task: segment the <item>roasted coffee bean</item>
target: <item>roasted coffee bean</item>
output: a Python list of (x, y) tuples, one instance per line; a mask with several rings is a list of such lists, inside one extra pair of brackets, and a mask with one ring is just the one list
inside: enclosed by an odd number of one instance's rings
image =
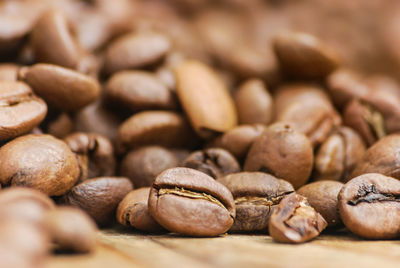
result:
[(177, 82), (177, 95), (193, 127), (199, 136), (203, 138), (210, 138), (216, 134), (225, 132), (236, 126), (237, 122), (237, 115), (234, 103), (226, 87), (212, 69), (200, 62), (188, 60), (182, 63), (175, 69), (175, 73)]
[(129, 152), (123, 159), (121, 163), (120, 171), (120, 175), (127, 177), (131, 180), (135, 188), (146, 187), (151, 186), (157, 175), (166, 169), (178, 166), (179, 161), (176, 157), (173, 152), (165, 148), (158, 146), (146, 146)]
[(122, 177), (98, 177), (100, 178), (89, 179), (73, 187), (66, 195), (64, 199), (65, 203), (68, 205), (79, 207), (88, 213), (101, 227), (109, 224), (113, 221), (116, 209), (121, 200), (133, 189), (133, 187), (129, 179)]
[(258, 79), (250, 79), (240, 86), (234, 93), (234, 98), (238, 114), (239, 122), (241, 124), (253, 124), (258, 123), (268, 125), (272, 121), (274, 109), (273, 102), (272, 98), (262, 80)]
[(313, 150), (309, 139), (303, 134), (295, 130), (289, 124), (277, 123), (268, 127), (253, 143), (246, 158), (244, 166), (244, 171), (261, 171), (286, 180), (290, 182), (293, 186), (296, 189), (305, 184), (309, 178), (311, 174), (313, 163)]
[(45, 214), (49, 211), (55, 208), (54, 202), (47, 196), (41, 192), (33, 189), (18, 187), (13, 187), (2, 190), (0, 193), (0, 215), (2, 215), (2, 218), (13, 219), (23, 222), (31, 224), (35, 224), (39, 226), (39, 227), (43, 227)]
[(20, 78), (30, 85), (37, 94), (45, 99), (48, 104), (65, 111), (75, 111), (85, 106), (96, 99), (100, 92), (100, 88), (98, 82), (92, 78), (75, 71), (55, 65), (49, 64), (37, 64), (20, 70)]
[(119, 223), (126, 226), (133, 227), (139, 230), (147, 232), (160, 232), (166, 230), (158, 224), (150, 214), (148, 208), (148, 201), (150, 189), (149, 187), (144, 187), (133, 191), (126, 195), (124, 199), (120, 203), (117, 210), (116, 216)]
[(173, 168), (165, 171), (158, 175), (151, 188), (148, 204), (150, 213), (158, 223), (168, 230), (174, 232), (185, 235), (196, 236), (214, 236), (225, 233), (232, 226), (235, 216), (235, 207), (232, 195), (226, 187), (219, 183), (209, 176), (201, 172), (187, 168)]
[(45, 219), (45, 227), (52, 241), (57, 245), (57, 249), (82, 253), (93, 251), (96, 245), (96, 233), (97, 227), (93, 220), (85, 213), (80, 209), (69, 207), (58, 207), (58, 208), (47, 213)]
[(95, 133), (89, 133), (77, 132), (67, 136), (64, 140), (70, 148), (72, 152), (76, 153), (80, 168), (80, 181), (90, 178), (102, 176), (110, 176), (115, 175), (116, 161), (112, 144), (106, 137)]
[(54, 10), (50, 10), (50, 11), (43, 13), (33, 30), (31, 36), (31, 43), (33, 48), (35, 60), (39, 62), (42, 62), (55, 64), (69, 68), (75, 68), (82, 53), (79, 45), (70, 31), (70, 27), (66, 19), (61, 12)]
[(211, 141), (208, 145), (210, 147), (218, 147), (226, 149), (228, 151), (238, 159), (240, 160), (244, 159), (248, 152), (252, 144), (262, 133), (266, 128), (266, 126), (259, 124), (252, 125), (240, 125), (228, 131)]
[(335, 110), (329, 99), (327, 94), (318, 86), (303, 84), (291, 84), (279, 88), (275, 96), (276, 118), (279, 121), (291, 124), (294, 129), (303, 133), (308, 136), (312, 144), (316, 146), (324, 141), (334, 127), (340, 125), (341, 119), (339, 115)]
[(47, 122), (45, 129), (46, 133), (47, 133), (61, 139), (68, 135), (69, 134), (73, 132), (74, 126), (71, 117), (66, 113), (60, 113), (58, 116), (49, 122)]
[(118, 135), (118, 142), (120, 150), (124, 150), (152, 144), (168, 147), (192, 147), (197, 143), (197, 139), (186, 119), (178, 113), (165, 111), (145, 111), (133, 115), (125, 121), (122, 124), (119, 128)]
[(399, 154), (398, 154), (400, 146), (400, 134), (392, 134), (382, 139), (377, 142), (367, 150), (361, 159), (357, 164), (354, 169), (351, 175), (347, 180), (358, 176), (363, 174), (370, 173), (379, 173), (383, 175), (400, 179), (400, 167)]
[(105, 93), (107, 100), (115, 105), (121, 105), (133, 111), (151, 109), (177, 109), (177, 96), (160, 81), (157, 78), (154, 74), (142, 71), (123, 71), (115, 74), (108, 81), (105, 89)]
[(34, 95), (30, 87), (24, 83), (20, 82), (4, 81), (0, 81), (0, 141), (7, 140), (28, 132), (38, 125), (45, 118), (47, 111), (47, 107), (44, 101), (38, 97)]
[(236, 159), (229, 152), (224, 149), (220, 148), (210, 148), (199, 151), (192, 152), (183, 162), (181, 166), (198, 170), (216, 179), (223, 176), (240, 171), (240, 166)]
[(121, 70), (148, 67), (159, 62), (163, 59), (170, 48), (170, 41), (162, 34), (147, 32), (149, 33), (133, 33), (124, 35), (119, 38), (109, 45), (105, 53), (104, 68), (104, 73), (110, 74)]
[(317, 236), (326, 228), (327, 224), (323, 217), (310, 206), (306, 198), (298, 194), (293, 193), (283, 198), (277, 208), (271, 215), (269, 225), (269, 232), (273, 239), (278, 242), (291, 243), (302, 243), (311, 240)]
[(15, 64), (9, 63), (2, 63), (4, 64), (0, 64), (0, 81), (6, 80), (7, 81), (16, 81), (18, 76), (19, 66)]
[(337, 226), (341, 224), (341, 220), (338, 211), (338, 195), (343, 185), (343, 183), (335, 181), (319, 181), (308, 184), (301, 187), (296, 191), (299, 195), (306, 197), (309, 203), (317, 212), (321, 214), (326, 221), (329, 227), (333, 227)]
[(359, 135), (353, 130), (347, 127), (340, 127), (331, 134), (321, 145), (316, 152), (314, 169), (315, 169), (314, 179), (319, 180), (347, 180), (353, 170), (364, 154), (366, 150), (365, 144)]
[(64, 142), (49, 135), (38, 135), (30, 134), (15, 139), (0, 148), (0, 181), (2, 185), (11, 185), (30, 187), (41, 191), (50, 196), (57, 196), (65, 194), (76, 182), (79, 176), (79, 166), (75, 156)]
[(344, 185), (338, 196), (338, 205), (341, 218), (346, 227), (352, 232), (362, 237), (370, 239), (388, 239), (395, 238), (400, 236), (400, 181), (396, 179), (375, 173), (368, 173), (354, 178)]
[(251, 232), (258, 231), (267, 232), (268, 228), (268, 224), (270, 216), (281, 200), (287, 195), (295, 191), (293, 187), (288, 181), (278, 179), (271, 175), (259, 172), (241, 172), (239, 173), (231, 174), (218, 179), (216, 180), (228, 188), (233, 195), (236, 208), (236, 215), (234, 223), (230, 229), (231, 232)]
[(337, 53), (316, 37), (309, 34), (297, 32), (284, 32), (286, 33), (281, 33), (276, 36), (273, 42), (275, 52), (279, 60), (280, 67), (289, 75), (301, 78), (321, 78), (332, 72), (339, 64), (339, 57)]

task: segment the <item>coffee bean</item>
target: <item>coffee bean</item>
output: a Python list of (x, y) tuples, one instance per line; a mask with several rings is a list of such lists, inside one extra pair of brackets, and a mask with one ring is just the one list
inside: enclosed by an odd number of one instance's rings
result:
[(60, 11), (52, 10), (42, 14), (32, 32), (31, 37), (31, 42), (34, 52), (35, 58), (38, 62), (42, 62), (55, 64), (69, 68), (75, 68), (79, 60), (81, 52), (79, 45), (70, 31), (68, 23), (66, 19)]
[(351, 180), (344, 185), (338, 196), (338, 205), (341, 218), (346, 227), (352, 232), (362, 237), (372, 239), (389, 239), (399, 237), (400, 233), (400, 184), (399, 180), (376, 173), (369, 173), (357, 177)]
[(238, 172), (240, 171), (240, 166), (236, 159), (227, 151), (221, 148), (210, 148), (199, 151), (196, 151), (192, 153), (183, 161), (182, 166), (198, 170), (216, 179), (225, 175)]
[(289, 181), (293, 186), (296, 189), (305, 184), (309, 178), (312, 170), (313, 162), (313, 150), (309, 139), (303, 134), (295, 130), (289, 124), (277, 123), (268, 127), (253, 143), (246, 158), (244, 166), (244, 171), (262, 171), (283, 179)]
[(187, 168), (173, 168), (165, 171), (158, 175), (151, 188), (149, 199), (149, 211), (156, 221), (169, 231), (192, 236), (215, 236), (223, 233), (229, 230), (233, 223), (235, 216), (235, 207), (232, 195), (227, 188), (202, 172)]
[(119, 128), (118, 135), (118, 143), (121, 150), (139, 147), (140, 146), (152, 144), (168, 147), (192, 147), (197, 143), (197, 139), (186, 119), (178, 113), (165, 111), (145, 111), (133, 115), (125, 121), (122, 124)]
[(17, 79), (19, 67), (18, 65), (10, 63), (2, 63), (4, 64), (0, 64), (0, 81), (6, 80), (7, 81), (16, 81)]
[(104, 68), (104, 73), (110, 74), (121, 70), (147, 67), (161, 61), (170, 48), (170, 41), (163, 35), (156, 33), (130, 33), (122, 36), (109, 45), (105, 53)]
[(340, 226), (341, 220), (338, 211), (338, 195), (343, 185), (343, 183), (335, 181), (330, 181), (325, 180), (321, 181), (315, 182), (302, 186), (296, 192), (300, 195), (306, 197), (309, 203), (317, 212), (321, 214), (326, 221), (329, 227)]
[(163, 227), (158, 224), (150, 214), (148, 208), (148, 201), (150, 189), (149, 187), (144, 187), (133, 191), (126, 195), (124, 199), (120, 203), (117, 210), (116, 216), (119, 223), (126, 226), (131, 226), (141, 231), (150, 232), (157, 232), (166, 231)]
[(146, 146), (129, 152), (124, 158), (121, 163), (120, 171), (120, 175), (127, 177), (131, 180), (135, 188), (146, 187), (151, 186), (157, 175), (166, 169), (178, 166), (179, 161), (176, 157), (173, 152), (165, 148), (158, 146)]
[(383, 175), (400, 179), (400, 165), (398, 152), (400, 147), (400, 135), (396, 134), (392, 134), (382, 139), (377, 142), (367, 150), (361, 159), (357, 164), (354, 169), (350, 177), (346, 178), (348, 180), (363, 174), (370, 173), (379, 173)]
[(110, 176), (115, 175), (116, 161), (112, 144), (106, 137), (95, 133), (87, 133), (77, 132), (67, 136), (64, 140), (71, 150), (71, 151), (77, 155), (80, 168), (80, 176), (79, 180), (82, 181), (88, 178), (103, 176)]
[(316, 151), (315, 160), (315, 171), (314, 178), (317, 180), (347, 180), (347, 178), (351, 173), (366, 151), (365, 144), (359, 135), (352, 129), (345, 127), (340, 127), (333, 132)]
[(293, 186), (288, 182), (267, 174), (259, 172), (240, 172), (222, 177), (216, 180), (228, 188), (233, 195), (236, 208), (236, 215), (234, 223), (230, 229), (231, 232), (250, 232), (259, 231), (266, 232), (268, 228), (268, 224), (270, 216), (281, 200), (287, 195), (295, 191), (294, 190)]
[(107, 83), (105, 90), (107, 100), (115, 105), (121, 105), (133, 111), (151, 109), (177, 109), (177, 100), (176, 95), (163, 84), (151, 73), (140, 71), (122, 71), (124, 72), (119, 72), (113, 75)]
[(78, 207), (87, 212), (101, 227), (109, 224), (113, 221), (116, 208), (120, 202), (133, 188), (133, 187), (129, 179), (122, 177), (100, 177), (98, 178), (88, 179), (72, 188), (66, 195), (64, 199), (66, 204)]
[(100, 92), (100, 88), (97, 81), (90, 77), (69, 69), (54, 65), (48, 64), (36, 64), (20, 71), (20, 78), (30, 85), (37, 94), (45, 99), (47, 103), (64, 111), (75, 111), (85, 106), (96, 99)]
[(253, 124), (258, 123), (268, 125), (274, 117), (273, 113), (274, 109), (273, 102), (272, 98), (262, 80), (256, 79), (250, 79), (240, 86), (234, 93), (234, 98), (238, 114), (239, 122), (241, 124)]
[(283, 198), (275, 211), (271, 214), (269, 225), (269, 232), (273, 239), (278, 242), (291, 243), (302, 243), (310, 240), (316, 237), (326, 228), (327, 224), (323, 217), (310, 206), (306, 198), (300, 195), (294, 193)]
[(309, 34), (298, 32), (285, 32), (277, 35), (273, 42), (275, 52), (279, 60), (280, 67), (289, 75), (301, 78), (320, 78), (325, 76), (332, 72), (339, 64), (340, 59), (336, 51), (333, 50), (316, 37)]
[(47, 107), (44, 101), (38, 97), (34, 95), (30, 87), (22, 82), (0, 81), (0, 141), (13, 138), (30, 131), (42, 121), (46, 115), (47, 111)]
[(0, 148), (0, 181), (2, 185), (8, 185), (23, 186), (33, 188), (41, 191), (50, 196), (57, 196), (65, 194), (75, 183), (79, 176), (79, 165), (74, 155), (69, 148), (64, 142), (49, 135), (38, 135), (30, 134), (15, 139)]
[(210, 147), (218, 147), (226, 149), (228, 151), (238, 159), (243, 160), (247, 154), (252, 144), (262, 133), (266, 128), (266, 126), (259, 124), (252, 125), (240, 125), (230, 130), (219, 136), (213, 140), (207, 145)]
[(68, 207), (59, 207), (56, 209), (51, 211), (46, 214), (45, 223), (46, 221), (45, 227), (52, 241), (57, 245), (57, 249), (62, 250), (84, 253), (93, 251), (96, 245), (96, 235), (97, 227), (93, 220), (85, 213), (80, 209)]
[(193, 127), (199, 136), (203, 138), (209, 138), (215, 135), (229, 130), (236, 126), (237, 122), (237, 115), (233, 100), (229, 94), (227, 89), (211, 68), (199, 62), (191, 60), (183, 62), (175, 69), (175, 73), (177, 82), (177, 95)]
[[(45, 122), (46, 126), (44, 127), (46, 132), (49, 134), (61, 139), (68, 135), (69, 134), (73, 132), (74, 126), (73, 122), (70, 116), (66, 113), (60, 113), (58, 116), (49, 122)], [(43, 123), (41, 127), (43, 128)]]

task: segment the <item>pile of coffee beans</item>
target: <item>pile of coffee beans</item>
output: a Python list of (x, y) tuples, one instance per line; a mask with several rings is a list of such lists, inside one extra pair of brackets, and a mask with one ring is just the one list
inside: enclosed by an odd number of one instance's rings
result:
[[(399, 239), (400, 232), (400, 102), (398, 37), (394, 37), (399, 26), (395, 2), (365, 1), (335, 1), (328, 3), (322, 0), (291, 1), (185, 0), (152, 1), (129, 0), (5, 0), (0, 3), (0, 204), (0, 253), (4, 267), (40, 267), (50, 251), (91, 252), (96, 247), (96, 228), (125, 227), (148, 233), (174, 233), (190, 236), (208, 237), (232, 233), (268, 233), (276, 242), (301, 243), (313, 239), (326, 229), (332, 232), (345, 230), (365, 239)], [(387, 18), (380, 22), (378, 15)]]

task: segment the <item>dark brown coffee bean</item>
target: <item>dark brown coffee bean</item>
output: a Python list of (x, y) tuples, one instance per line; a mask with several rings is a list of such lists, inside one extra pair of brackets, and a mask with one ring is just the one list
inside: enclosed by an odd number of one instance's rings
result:
[(306, 197), (309, 203), (317, 212), (321, 214), (326, 221), (329, 227), (333, 227), (337, 226), (341, 224), (341, 220), (338, 211), (338, 195), (343, 185), (343, 183), (335, 181), (318, 181), (303, 186), (296, 191), (300, 195)]
[(219, 147), (223, 148), (227, 150), (238, 159), (240, 160), (244, 159), (248, 152), (252, 144), (262, 133), (266, 128), (266, 126), (259, 124), (255, 124), (253, 125), (241, 125), (234, 128), (226, 132), (209, 143), (208, 146), (213, 147)]
[(253, 124), (258, 123), (268, 125), (273, 118), (274, 107), (272, 98), (262, 80), (258, 79), (250, 79), (243, 84), (236, 90), (234, 94), (234, 98), (237, 109), (239, 121), (240, 124)]
[(18, 72), (20, 67), (18, 65), (10, 63), (2, 63), (4, 64), (0, 64), (0, 81), (4, 80), (9, 81), (16, 81), (18, 76)]
[(48, 64), (36, 64), (20, 71), (21, 79), (28, 83), (38, 95), (44, 98), (48, 104), (65, 111), (75, 111), (85, 106), (96, 99), (100, 92), (100, 87), (97, 81), (90, 77), (69, 69), (54, 65)]
[(357, 164), (351, 175), (348, 179), (352, 178), (368, 173), (379, 173), (387, 176), (396, 178), (400, 180), (400, 163), (399, 159), (400, 139), (400, 134), (392, 134), (382, 139), (377, 142), (367, 150), (361, 159)]
[(169, 147), (191, 147), (197, 143), (197, 138), (186, 119), (181, 115), (177, 113), (165, 111), (146, 111), (135, 114), (122, 123), (118, 132), (118, 143), (121, 150), (128, 149), (151, 144)]
[(277, 121), (279, 121), (291, 124), (294, 129), (303, 133), (308, 136), (313, 146), (317, 146), (325, 140), (335, 126), (339, 126), (341, 122), (341, 118), (332, 105), (328, 96), (321, 88), (313, 85), (301, 84), (290, 84), (292, 85), (282, 86), (275, 95), (275, 104)]
[(315, 167), (314, 165), (315, 173), (314, 178), (317, 180), (347, 180), (347, 178), (351, 173), (364, 154), (366, 150), (365, 144), (359, 135), (352, 129), (345, 127), (340, 127), (327, 138), (318, 149), (315, 156)]
[(282, 33), (276, 36), (273, 42), (275, 52), (279, 60), (280, 65), (284, 72), (291, 76), (302, 78), (320, 78), (325, 76), (332, 72), (339, 64), (339, 58), (338, 54), (316, 37), (305, 33), (295, 32), (285, 32), (287, 33)]
[(229, 230), (233, 223), (235, 216), (235, 208), (232, 195), (226, 187), (219, 183), (209, 176), (201, 172), (187, 168), (173, 168), (165, 171), (158, 175), (150, 190), (149, 203), (149, 211), (156, 221), (169, 231), (192, 236), (215, 236), (223, 233)]
[(179, 162), (173, 152), (165, 148), (158, 146), (145, 146), (130, 152), (125, 156), (121, 163), (120, 171), (120, 175), (127, 177), (131, 180), (135, 188), (146, 187), (151, 186), (157, 175), (163, 171), (169, 168), (176, 167)]
[(278, 242), (291, 243), (302, 243), (311, 240), (317, 236), (326, 228), (327, 224), (323, 217), (310, 206), (306, 198), (300, 195), (294, 193), (283, 198), (277, 208), (271, 215), (269, 225), (269, 232), (273, 239)]
[(185, 61), (178, 66), (175, 70), (177, 85), (177, 95), (193, 127), (199, 136), (203, 138), (209, 138), (218, 133), (222, 133), (231, 129), (237, 125), (237, 115), (233, 100), (226, 87), (212, 69), (202, 63), (195, 61)]
[(124, 72), (119, 72), (113, 75), (107, 83), (105, 90), (106, 97), (108, 101), (115, 105), (122, 105), (127, 108), (134, 111), (149, 109), (177, 109), (177, 100), (176, 95), (157, 79), (156, 76), (151, 73), (140, 71), (122, 71)]
[(216, 179), (232, 173), (240, 172), (240, 166), (236, 159), (229, 152), (224, 149), (220, 148), (209, 148), (199, 151), (192, 152), (183, 162), (181, 166), (198, 170)]
[(76, 153), (80, 168), (80, 176), (79, 180), (82, 181), (88, 178), (92, 178), (102, 176), (111, 176), (115, 174), (116, 163), (113, 146), (107, 138), (101, 135), (94, 133), (89, 133), (77, 132), (67, 136), (64, 140), (70, 148), (72, 152)]
[(76, 182), (79, 176), (79, 166), (75, 156), (64, 142), (49, 135), (38, 135), (30, 134), (15, 139), (0, 148), (0, 181), (2, 185), (11, 185), (30, 187), (41, 191), (50, 196), (57, 196), (65, 194)]
[(128, 178), (120, 177), (101, 177), (99, 178), (89, 179), (73, 187), (65, 197), (65, 203), (74, 206), (79, 207), (88, 213), (101, 227), (111, 223), (113, 221), (116, 209), (121, 200), (134, 188)]
[(218, 179), (216, 180), (226, 186), (231, 192), (234, 198), (236, 209), (236, 215), (234, 223), (230, 229), (231, 232), (249, 232), (258, 231), (267, 232), (269, 219), (272, 212), (283, 198), (294, 191), (293, 186), (288, 182), (267, 174), (259, 172), (242, 172), (240, 173), (231, 174)]
[(150, 189), (149, 187), (145, 187), (133, 191), (126, 195), (124, 199), (120, 203), (117, 210), (116, 216), (119, 223), (126, 226), (130, 226), (142, 231), (151, 232), (160, 232), (165, 230), (162, 226), (158, 224), (150, 214), (148, 208), (148, 201)]
[(0, 81), (0, 141), (7, 140), (28, 132), (38, 125), (45, 118), (47, 111), (47, 107), (44, 101), (38, 97), (34, 95), (30, 87), (22, 82)]
[(104, 63), (104, 71), (109, 74), (126, 69), (131, 69), (147, 67), (161, 61), (169, 50), (170, 48), (170, 41), (163, 35), (156, 33), (146, 32), (148, 33), (135, 33), (127, 34), (119, 38), (109, 45), (106, 51)]
[(46, 214), (45, 223), (46, 221), (45, 227), (52, 241), (57, 245), (57, 249), (83, 253), (89, 252), (93, 251), (96, 245), (96, 234), (97, 228), (95, 222), (85, 213), (80, 209), (69, 207), (59, 207), (56, 209), (51, 211)]
[(303, 134), (293, 129), (289, 124), (277, 123), (270, 126), (255, 140), (250, 149), (245, 162), (244, 167), (244, 171), (262, 171), (283, 179), (289, 181), (296, 189), (306, 183), (311, 173), (313, 165), (313, 150), (309, 139)]
[(35, 26), (31, 35), (31, 43), (34, 51), (35, 59), (39, 62), (43, 62), (55, 64), (69, 68), (75, 68), (79, 60), (81, 54), (81, 50), (77, 42), (71, 32), (67, 21), (63, 14), (56, 10), (52, 10), (42, 14), (42, 15)]
[(54, 202), (47, 196), (41, 192), (33, 189), (18, 187), (12, 187), (0, 191), (0, 215), (2, 215), (8, 219), (15, 219), (19, 221), (31, 224), (35, 224), (39, 226), (39, 227), (43, 227), (45, 214), (49, 211), (55, 208)]
[(338, 196), (338, 205), (341, 218), (346, 227), (352, 232), (362, 237), (372, 239), (390, 239), (400, 236), (400, 181), (396, 179), (375, 173), (368, 173), (354, 178), (344, 185)]

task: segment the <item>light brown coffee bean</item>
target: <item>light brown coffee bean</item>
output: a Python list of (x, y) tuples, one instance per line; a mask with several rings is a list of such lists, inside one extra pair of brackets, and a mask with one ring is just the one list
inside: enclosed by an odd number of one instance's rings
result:
[(58, 208), (47, 213), (45, 219), (45, 227), (52, 241), (57, 245), (57, 249), (62, 250), (84, 253), (93, 251), (96, 245), (96, 234), (97, 228), (95, 223), (86, 213), (79, 209), (68, 207), (58, 207)]
[(227, 89), (221, 80), (217, 76), (212, 69), (200, 62), (188, 60), (182, 63), (175, 69), (175, 73), (177, 82), (177, 95), (193, 127), (199, 136), (203, 138), (209, 138), (213, 136), (217, 133), (223, 133), (235, 127), (237, 123), (237, 115), (234, 103)]
[(30, 85), (37, 94), (45, 99), (48, 104), (65, 111), (75, 111), (85, 106), (96, 99), (100, 93), (100, 87), (97, 81), (90, 77), (69, 69), (50, 64), (36, 64), (32, 66), (24, 69), (20, 72), (21, 76), (20, 78)]
[(4, 64), (0, 64), (0, 81), (2, 80), (11, 81), (15, 81), (17, 80), (18, 72), (20, 67), (18, 65), (11, 63), (2, 63)]
[(148, 200), (150, 191), (150, 187), (144, 187), (133, 191), (126, 195), (124, 199), (120, 203), (117, 210), (116, 216), (119, 223), (126, 226), (130, 226), (142, 231), (151, 232), (160, 232), (165, 230), (162, 226), (158, 224), (150, 214), (148, 210)]
[(64, 142), (49, 135), (38, 135), (30, 134), (15, 139), (0, 148), (0, 181), (2, 185), (13, 185), (33, 188), (41, 191), (50, 196), (57, 196), (65, 194), (76, 182), (79, 176), (79, 166), (75, 156)]
[(107, 225), (113, 222), (116, 208), (120, 202), (133, 188), (132, 184), (128, 178), (120, 177), (100, 177), (98, 178), (88, 179), (72, 188), (66, 195), (64, 199), (65, 203), (68, 205), (79, 207), (85, 211), (101, 226)]

